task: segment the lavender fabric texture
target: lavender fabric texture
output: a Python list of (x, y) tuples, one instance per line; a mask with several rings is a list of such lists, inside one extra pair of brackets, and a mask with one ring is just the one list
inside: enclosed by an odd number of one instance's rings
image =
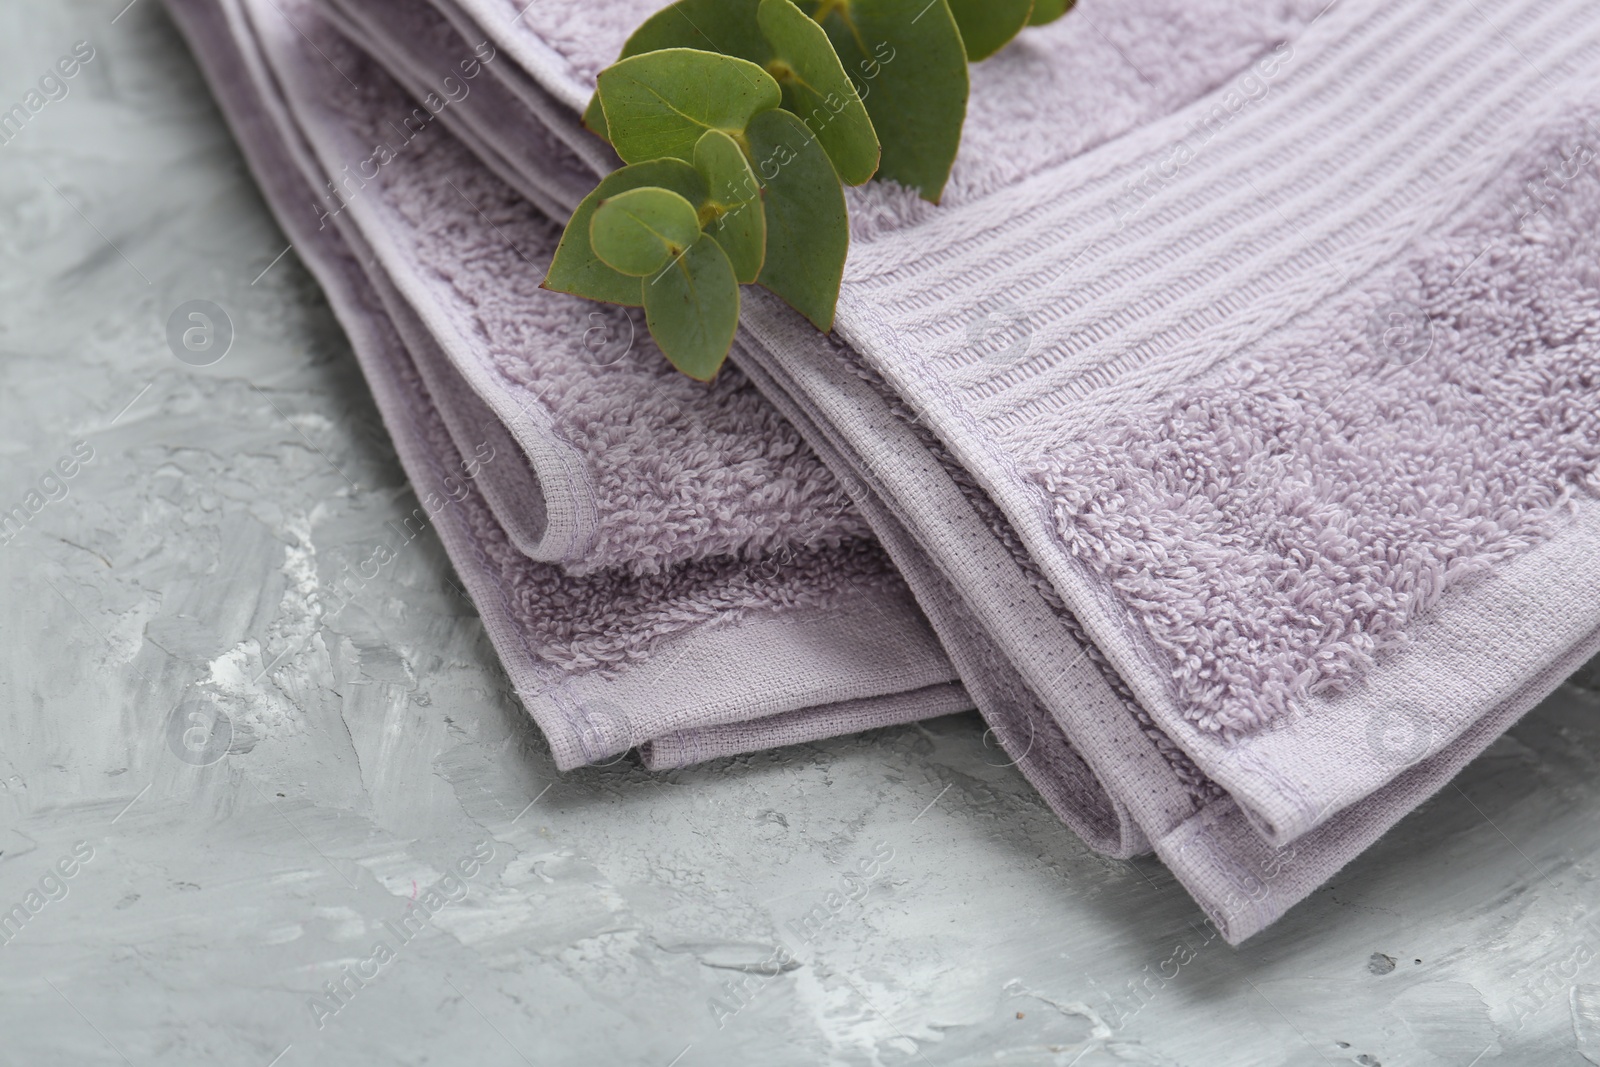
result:
[[(766, 293), (747, 291), (731, 389), (761, 391), (810, 447), (800, 453), (719, 452), (783, 472), (783, 491), (748, 501), (709, 553), (759, 553), (804, 536), (850, 545), (870, 526), (1006, 751), (1064, 821), (1095, 847), (1119, 857), (1154, 850), (1234, 943), (1269, 924), (1392, 826), (1600, 648), (1600, 407), (1600, 178), (1599, 9), (1578, 0), (1341, 0), (1337, 3), (1088, 0), (976, 67), (963, 148), (939, 208), (887, 183), (851, 189), (852, 243), (834, 336), (823, 337)], [(456, 192), (399, 173), (382, 181), (394, 214), (361, 229), (412, 235), (419, 259), (385, 267), (436, 282), (440, 233), (471, 221), (449, 192), (534, 246), (538, 211), (558, 221), (615, 159), (577, 120), (595, 78), (656, 0), (516, 4), (511, 0), (315, 0), (314, 6), (418, 98), (478, 161), (451, 159)], [(673, 494), (661, 492), (642, 515), (566, 519), (605, 554), (598, 564), (643, 577), (670, 560), (709, 560), (673, 529)], [(375, 134), (368, 95), (337, 84), (364, 61), (343, 51), (307, 58), (304, 125), (322, 130), (327, 171)], [(503, 262), (409, 299), (449, 351), (451, 304), (513, 299), (526, 278)], [(461, 371), (492, 408), (541, 385), (515, 358), (516, 342), (489, 336), (482, 371)], [(786, 535), (795, 503), (842, 490), (854, 506)], [(480, 42), (495, 53), (470, 94), (448, 59)], [(622, 444), (608, 460), (625, 486), (637, 454)], [(373, 213), (366, 184), (338, 213)], [(297, 26), (318, 20), (305, 4), (286, 5)], [(660, 559), (624, 548), (644, 541), (666, 546)], [(489, 181), (521, 198), (491, 199)]]
[[(344, 322), (418, 498), (417, 525), (434, 525), (477, 606), (517, 691), (548, 738), (560, 767), (609, 759), (638, 746), (650, 766), (662, 767), (897, 723), (971, 707), (943, 652), (879, 549), (812, 454), (751, 387), (731, 379), (715, 412), (694, 396), (656, 427), (657, 456), (631, 455), (616, 426), (597, 414), (594, 396), (567, 402), (585, 383), (538, 377), (540, 360), (588, 309), (538, 309), (504, 393), (517, 387), (519, 372), (544, 388), (515, 396), (547, 428), (542, 440), (523, 423), (499, 418), (492, 406), (506, 396), (478, 390), (446, 347), (462, 343), (424, 320), (429, 289), (459, 294), (475, 272), (491, 271), (486, 240), (462, 232), (473, 220), (453, 215), (463, 252), (442, 239), (429, 246), (414, 230), (371, 231), (326, 208), (322, 164), (283, 86), (299, 75), (282, 37), (274, 42), (243, 4), (174, 3), (176, 13), (275, 211)], [(623, 535), (591, 534), (586, 553), (564, 567), (514, 543), (510, 526), (540, 532), (558, 492), (599, 496), (593, 515)], [(606, 478), (644, 482), (631, 509), (604, 500)], [(549, 224), (508, 214), (500, 226), (531, 225), (522, 254), (537, 254)], [(427, 263), (375, 252), (374, 234), (398, 247), (431, 250)], [(540, 467), (532, 447), (567, 448), (566, 467)], [(517, 328), (482, 311), (474, 320), (480, 330)], [(475, 353), (488, 363), (497, 353), (480, 332)], [(475, 161), (456, 185), (479, 181)], [(673, 395), (669, 380), (654, 387), (658, 397)], [(453, 148), (440, 130), (436, 152)], [(388, 82), (374, 69), (374, 94)]]

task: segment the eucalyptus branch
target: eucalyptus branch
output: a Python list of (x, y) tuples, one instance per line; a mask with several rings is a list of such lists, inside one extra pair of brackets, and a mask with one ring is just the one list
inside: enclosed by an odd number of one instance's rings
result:
[(618, 61), (601, 72), (583, 122), (610, 143), (626, 165), (609, 175), (581, 202), (567, 226), (543, 286), (600, 301), (644, 308), (650, 333), (673, 366), (694, 378), (709, 382), (727, 357), (738, 320), (741, 284), (764, 285), (825, 332), (831, 328), (849, 242), (848, 216), (841, 184), (859, 185), (875, 177), (897, 180), (937, 204), (958, 150), (968, 94), (967, 63), (994, 54), (1025, 27), (1059, 19), (1074, 0), (680, 0), (645, 21), (628, 40)]

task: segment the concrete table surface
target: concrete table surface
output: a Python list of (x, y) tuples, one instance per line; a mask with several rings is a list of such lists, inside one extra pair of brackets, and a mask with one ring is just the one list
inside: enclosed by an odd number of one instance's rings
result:
[[(630, 761), (558, 776), (431, 533), (417, 540), (333, 620), (318, 619), (319, 590), (371, 550), (384, 524), (416, 506), (339, 327), (267, 212), (183, 45), (156, 0), (9, 0), (0, 10), (0, 112), (22, 103), (28, 119), (0, 148), (0, 508), (27, 516), (0, 549), (0, 1057), (3, 1065), (670, 1064), (1448, 1065), (1600, 1063), (1599, 721), (1594, 691), (1570, 682), (1435, 798), (1276, 926), (1236, 950), (1222, 943), (1159, 863), (1100, 859), (1064, 830), (968, 715), (653, 776)], [(224, 308), (234, 333), (227, 356), (203, 368), (176, 359), (167, 320), (191, 299)], [(81, 40), (94, 51), (72, 78), (40, 83)]]

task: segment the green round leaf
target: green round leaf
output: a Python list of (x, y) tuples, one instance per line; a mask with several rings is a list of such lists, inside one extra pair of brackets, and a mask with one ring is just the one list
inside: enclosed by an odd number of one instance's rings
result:
[(732, 344), (738, 321), (740, 297), (732, 267), (718, 243), (704, 236), (653, 277), (645, 279), (643, 288), (647, 325), (658, 346), (675, 367), (696, 380), (709, 381), (720, 368)]
[(762, 0), (758, 12), (758, 22), (774, 53), (765, 66), (783, 90), (783, 106), (800, 117), (816, 135), (845, 184), (858, 185), (868, 181), (879, 166), (879, 141), (864, 103), (859, 99), (824, 29), (789, 0)]
[(1032, 13), (1029, 19), (1029, 25), (1038, 26), (1047, 24), (1059, 18), (1072, 8), (1075, 0), (1035, 0)]
[(605, 121), (604, 112), (597, 92), (589, 100), (581, 119), (583, 126), (607, 142), (610, 140), (609, 131)]
[(699, 239), (701, 233), (697, 208), (677, 193), (659, 187), (646, 187), (628, 191), (600, 203), (592, 218), (590, 230), (592, 249), (601, 260), (623, 274), (638, 277), (652, 274)]
[[(742, 58), (776, 73), (782, 90), (782, 105), (800, 116), (821, 140), (845, 182), (859, 184), (870, 178), (877, 166), (878, 144), (871, 120), (826, 35), (812, 18), (786, 1), (763, 13), (763, 0), (680, 0), (652, 16), (631, 35), (623, 49), (622, 58), (670, 48), (693, 48)], [(610, 134), (598, 93), (585, 112), (584, 123), (605, 138)]]
[(760, 113), (752, 120), (746, 132), (757, 178), (765, 183), (766, 256), (758, 281), (825, 331), (831, 328), (849, 242), (848, 216), (843, 191), (829, 158), (799, 118), (782, 109)]
[(757, 281), (765, 257), (766, 227), (759, 185), (741, 149), (731, 137), (720, 131), (712, 130), (705, 133), (695, 147), (695, 166), (707, 183), (709, 193), (701, 209), (701, 226), (716, 241), (728, 256), (738, 281), (747, 284)]
[(694, 145), (707, 129), (720, 129), (735, 135), (744, 129), (752, 115), (779, 106), (782, 97), (778, 85), (761, 67), (742, 59), (693, 49), (671, 48), (624, 59), (599, 73), (599, 94), (613, 146), (624, 161), (634, 163), (668, 156), (692, 162)]
[[(627, 39), (618, 60), (669, 48), (690, 48), (743, 58), (763, 66), (770, 57), (770, 50), (756, 23), (755, 12), (760, 0), (678, 0), (645, 20)], [(597, 92), (582, 116), (585, 126), (608, 141), (610, 136)]]
[(673, 190), (692, 204), (703, 203), (707, 193), (706, 181), (693, 166), (675, 159), (662, 159), (623, 167), (603, 178), (597, 187), (579, 204), (565, 230), (543, 283), (544, 288), (605, 302), (637, 307), (643, 304), (640, 278), (621, 274), (599, 259), (593, 252), (590, 235), (592, 217), (601, 202), (631, 189), (654, 186)]
[(882, 148), (878, 174), (919, 190), (924, 197), (937, 203), (959, 146), (969, 86), (966, 55), (960, 32), (945, 0), (805, 0), (801, 9), (821, 23), (866, 107)]
[(947, 0), (962, 37), (968, 60), (974, 62), (984, 59), (998, 51), (1014, 37), (1029, 21), (1035, 0)]
[(620, 58), (671, 48), (691, 48), (744, 58), (759, 64), (764, 63), (770, 51), (755, 18), (760, 0), (678, 0), (643, 22), (626, 41)]

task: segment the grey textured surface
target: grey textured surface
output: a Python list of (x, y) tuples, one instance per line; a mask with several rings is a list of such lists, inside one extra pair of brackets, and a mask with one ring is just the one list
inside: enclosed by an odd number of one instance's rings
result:
[[(265, 211), (181, 44), (154, 0), (92, 4), (13, 0), (0, 10), (0, 109), (10, 108), (80, 39), (96, 54), (0, 151), (0, 509), (43, 503), (0, 555), (0, 1064), (887, 1064), (1600, 1064), (1599, 722), (1593, 690), (1569, 684), (1387, 838), (1267, 933), (1230, 950), (1158, 864), (1100, 860), (1061, 827), (967, 716), (652, 777), (629, 761), (560, 777), (513, 699), (432, 535), (417, 539), (335, 619), (318, 620), (319, 589), (362, 559), (412, 502), (339, 329)], [(166, 346), (168, 315), (194, 298), (224, 307), (237, 333), (227, 357), (204, 369), (181, 363)], [(476, 849), (493, 855), (465, 884), (465, 895), (423, 920), (429, 886)], [(42, 478), (82, 440), (94, 455), (71, 479)], [(211, 740), (186, 715), (225, 713)]]

